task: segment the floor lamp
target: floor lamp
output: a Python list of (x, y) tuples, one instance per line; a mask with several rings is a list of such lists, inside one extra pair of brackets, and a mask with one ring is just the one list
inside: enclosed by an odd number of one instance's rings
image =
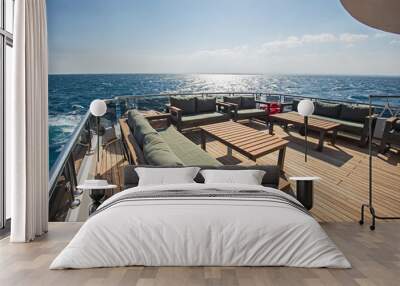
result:
[(103, 100), (95, 99), (97, 100), (93, 100), (90, 105), (90, 111), (93, 116), (96, 117), (97, 129), (97, 162), (99, 162), (99, 147), (100, 143), (99, 139), (100, 137), (99, 133), (100, 127), (100, 117), (104, 115), (105, 114), (107, 110), (107, 106), (105, 102)]
[(305, 162), (307, 162), (308, 147), (307, 132), (308, 120), (308, 116), (312, 115), (314, 111), (314, 105), (312, 101), (308, 99), (304, 99), (299, 102), (297, 108), (300, 115), (304, 116), (304, 123), (305, 143)]

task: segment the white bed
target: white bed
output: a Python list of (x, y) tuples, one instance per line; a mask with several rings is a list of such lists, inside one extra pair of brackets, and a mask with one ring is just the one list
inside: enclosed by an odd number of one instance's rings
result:
[[(194, 183), (158, 186), (145, 186), (132, 188), (116, 194), (101, 205), (95, 215), (89, 218), (69, 244), (51, 264), (50, 269), (108, 267), (135, 265), (156, 266), (277, 266), (351, 268), (350, 264), (316, 221), (306, 211), (299, 208), (296, 200), (278, 190), (261, 186), (230, 184), (201, 184)], [(176, 191), (186, 195), (151, 197), (134, 197), (138, 194), (169, 192)], [(203, 194), (221, 192), (233, 193), (240, 191), (241, 196), (190, 196), (190, 193), (198, 192)], [(261, 197), (255, 197), (251, 195), (253, 191), (263, 192)], [(263, 199), (264, 193), (272, 199)]]

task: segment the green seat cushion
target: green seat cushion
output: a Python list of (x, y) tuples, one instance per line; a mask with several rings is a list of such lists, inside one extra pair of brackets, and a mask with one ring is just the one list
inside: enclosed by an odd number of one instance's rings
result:
[(222, 164), (205, 151), (195, 144), (181, 133), (176, 130), (172, 125), (166, 129), (159, 132), (159, 133), (163, 138), (170, 148), (178, 158), (182, 161), (184, 165), (188, 166), (193, 165), (219, 166)]
[[(358, 106), (346, 104), (342, 104), (341, 109), (340, 115), (339, 119), (346, 120), (356, 122), (364, 122), (366, 117), (369, 115), (369, 107), (367, 106)], [(373, 109), (372, 112), (373, 114)]]
[(238, 117), (239, 119), (242, 118), (259, 117), (266, 116), (266, 111), (261, 109), (241, 109), (243, 110), (238, 110)]
[(149, 165), (158, 166), (182, 166), (183, 162), (176, 156), (165, 141), (160, 135), (156, 133), (156, 134), (152, 133), (147, 135), (144, 140), (143, 145), (143, 151), (144, 157), (146, 161)]
[(241, 106), (241, 102), (242, 98), (241, 96), (224, 96), (223, 99), (224, 102), (228, 103), (232, 103), (238, 105), (239, 108)]
[(128, 112), (128, 116), (127, 123), (129, 127), (132, 131), (134, 130), (135, 122), (137, 117), (143, 117), (143, 116), (138, 110), (134, 109), (133, 109), (129, 111)]
[(209, 113), (204, 113), (200, 114), (183, 116), (182, 118), (182, 122), (187, 123), (191, 123), (199, 121), (204, 121), (217, 119), (221, 119), (221, 120), (230, 118), (229, 117), (229, 115), (225, 113), (216, 112), (213, 112)]
[(216, 110), (216, 98), (214, 97), (196, 97), (196, 109), (197, 113), (211, 112), (215, 112)]
[(327, 118), (326, 116), (322, 116), (313, 114), (313, 115), (309, 116), (312, 117), (317, 118), (330, 121), (344, 125), (346, 125), (359, 128), (363, 128), (364, 125), (361, 123), (348, 121), (346, 120), (334, 118)]
[(184, 115), (197, 113), (196, 112), (196, 97), (192, 96), (171, 96), (170, 99), (170, 105), (178, 108), (182, 110), (182, 114)]
[(326, 120), (341, 124), (341, 125), (338, 130), (345, 131), (345, 132), (354, 133), (359, 135), (363, 133), (362, 132), (364, 127), (365, 126), (361, 123), (349, 121), (344, 120), (335, 118), (329, 118), (324, 116), (316, 115), (311, 115), (310, 117)]
[(319, 115), (328, 117), (333, 118), (339, 118), (340, 113), (341, 109), (341, 105), (339, 104), (335, 104), (323, 102), (316, 101), (318, 102), (314, 102), (315, 109), (314, 112), (315, 115)]
[(256, 102), (254, 96), (241, 96), (241, 100), (240, 109), (255, 109), (256, 107)]
[(150, 125), (150, 124), (147, 119), (143, 117), (137, 116), (136, 118), (135, 116), (134, 130), (133, 134), (137, 142), (141, 148), (143, 148), (144, 138), (149, 134), (153, 134), (158, 132)]

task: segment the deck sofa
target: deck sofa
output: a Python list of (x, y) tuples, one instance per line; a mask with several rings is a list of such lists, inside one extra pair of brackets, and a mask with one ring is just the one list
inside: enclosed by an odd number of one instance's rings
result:
[(170, 96), (170, 103), (167, 108), (171, 114), (171, 120), (180, 132), (184, 129), (196, 127), (202, 125), (216, 123), (230, 120), (230, 115), (231, 105), (225, 104), (222, 102), (217, 102), (216, 97), (202, 96)]
[[(145, 117), (136, 110), (130, 110), (126, 119), (122, 117), (119, 121), (121, 129), (122, 138), (128, 153), (128, 158), (131, 164), (144, 164), (158, 166), (173, 166), (202, 165), (219, 166), (222, 164), (187, 138), (181, 133), (171, 124), (166, 124), (165, 128), (155, 130), (150, 123), (153, 118), (149, 116)], [(158, 120), (163, 119), (158, 115), (153, 117)], [(165, 119), (169, 120), (169, 115), (165, 115)]]
[[(340, 103), (332, 103), (321, 101), (314, 101), (314, 108), (315, 106), (314, 113), (310, 117), (322, 119), (332, 121), (340, 124), (338, 130), (347, 133), (353, 134), (359, 136), (360, 140), (360, 146), (365, 146), (367, 142), (368, 138), (369, 120), (369, 107), (365, 105), (360, 105)], [(292, 111), (297, 111), (297, 106), (300, 100), (293, 100), (292, 107)], [(375, 112), (372, 110), (372, 114)]]
[(257, 108), (257, 101), (253, 95), (242, 95), (240, 96), (223, 96), (223, 102), (231, 105), (232, 106), (231, 110), (232, 116), (235, 121), (248, 119), (250, 120), (254, 119), (258, 119), (268, 124), (268, 116), (267, 112), (263, 109)]

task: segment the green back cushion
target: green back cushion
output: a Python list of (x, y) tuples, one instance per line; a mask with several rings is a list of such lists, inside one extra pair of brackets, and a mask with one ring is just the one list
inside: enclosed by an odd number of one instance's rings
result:
[(133, 133), (135, 125), (136, 117), (143, 117), (143, 116), (140, 112), (135, 109), (128, 111), (128, 116), (127, 123), (129, 127), (132, 131)]
[(254, 96), (241, 96), (241, 103), (240, 108), (243, 109), (254, 109), (256, 108), (256, 104)]
[(184, 115), (196, 113), (196, 97), (190, 96), (191, 97), (185, 96), (186, 97), (180, 96), (171, 96), (170, 98), (170, 102), (171, 106), (174, 106), (182, 110), (182, 114)]
[(223, 99), (224, 102), (231, 103), (238, 105), (239, 109), (241, 106), (241, 99), (243, 99), (239, 96), (224, 96)]
[[(369, 107), (367, 106), (355, 106), (346, 104), (342, 104), (341, 106), (340, 119), (350, 121), (363, 123), (365, 119), (369, 114)], [(372, 115), (374, 111), (372, 109)]]
[(216, 98), (214, 97), (196, 97), (196, 109), (198, 113), (211, 112), (215, 112), (216, 110)]
[(292, 111), (297, 111), (295, 112), (299, 111), (297, 109), (299, 102), (299, 100), (295, 99), (293, 99), (292, 102)]
[(134, 130), (133, 134), (137, 142), (141, 148), (143, 147), (143, 143), (145, 138), (148, 134), (157, 134), (157, 132), (150, 124), (147, 119), (143, 117), (137, 116), (136, 118), (135, 116)]
[(319, 101), (315, 102), (314, 101), (315, 111), (314, 109), (314, 114), (327, 117), (334, 118), (339, 118), (340, 113), (341, 109), (341, 105), (339, 104), (334, 104), (322, 102), (317, 102)]
[(144, 140), (143, 151), (146, 162), (150, 165), (159, 166), (182, 166), (183, 164), (181, 160), (174, 154), (162, 137), (158, 134), (148, 134)]

